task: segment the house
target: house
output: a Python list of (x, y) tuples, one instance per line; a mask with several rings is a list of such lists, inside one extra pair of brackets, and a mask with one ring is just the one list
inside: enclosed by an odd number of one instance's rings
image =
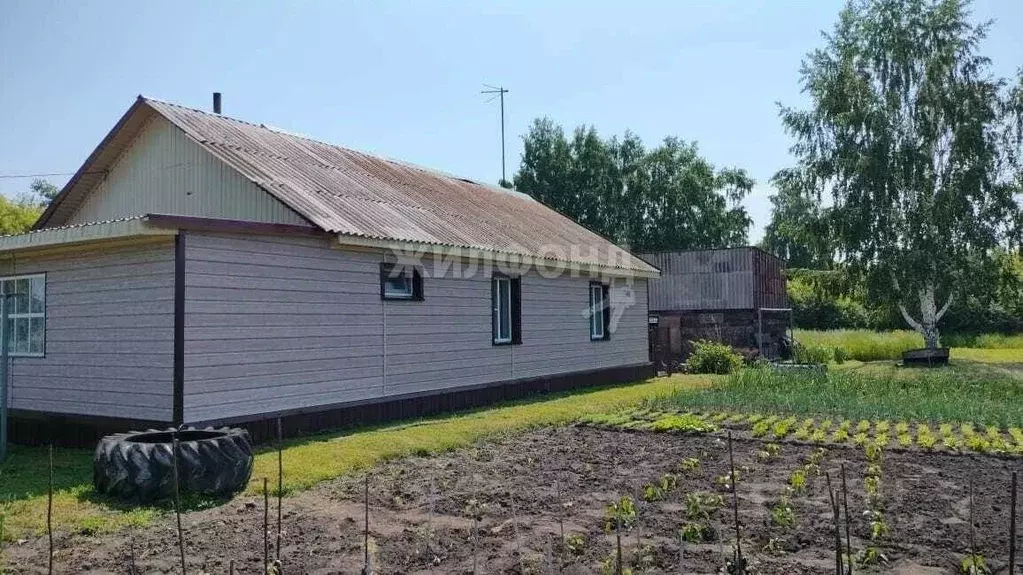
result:
[(647, 340), (647, 280), (659, 274), (655, 268), (523, 194), (308, 139), (271, 128), (140, 96), (49, 206), (30, 233), (0, 238), (0, 285), (9, 296), (11, 324), (9, 394), (14, 433), (28, 440), (55, 434), (84, 441), (113, 430), (174, 425), (243, 425), (264, 436), (281, 416), (287, 434), (301, 433), (384, 417), (413, 415), (545, 390), (640, 379), (651, 373)]
[(756, 351), (761, 355), (773, 358), (781, 354), (781, 341), (790, 326), (791, 313), (788, 307), (784, 261), (757, 247), (657, 252), (638, 256), (660, 270), (662, 276), (649, 282), (649, 302), (652, 348), (660, 346), (673, 357), (684, 356), (690, 352), (692, 341), (704, 339), (724, 342), (740, 350)]

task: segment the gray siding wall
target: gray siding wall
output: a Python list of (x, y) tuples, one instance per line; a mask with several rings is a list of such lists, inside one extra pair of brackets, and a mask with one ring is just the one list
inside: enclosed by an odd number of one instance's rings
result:
[(587, 278), (544, 278), (532, 272), (522, 279), (522, 346), (492, 346), (490, 278), (425, 277), (425, 302), (380, 300), (379, 266), (384, 254), (331, 249), (324, 240), (188, 234), (186, 238), (185, 345), (185, 421), (204, 421), (523, 378), (646, 362), (648, 357), (646, 322), (646, 284), (637, 279), (632, 291), (635, 303), (626, 309), (610, 341), (590, 342), (586, 311), (589, 295)]
[(174, 249), (172, 240), (164, 240), (157, 244), (111, 248), (97, 248), (93, 251), (57, 254), (40, 257), (21, 257), (2, 263), (3, 275), (46, 274), (46, 305), (45, 358), (13, 357), (9, 391), (12, 407), (16, 409), (165, 421), (172, 420), (174, 293)]
[(67, 224), (94, 222), (152, 213), (233, 219), (310, 226), (308, 222), (281, 202), (240, 175), (193, 142), (179, 129), (162, 117), (153, 116), (114, 165), (109, 175), (89, 193)]
[(752, 249), (748, 248), (640, 254), (641, 258), (661, 270), (661, 277), (649, 281), (649, 310), (660, 311), (754, 309), (754, 277)]

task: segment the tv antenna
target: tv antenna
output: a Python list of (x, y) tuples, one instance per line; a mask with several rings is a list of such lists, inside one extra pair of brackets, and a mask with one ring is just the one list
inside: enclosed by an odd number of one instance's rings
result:
[(507, 181), (506, 178), (505, 155), (505, 129), (504, 106), (504, 95), (509, 91), (502, 86), (498, 87), (484, 84), (487, 89), (480, 92), (483, 94), (492, 94), (491, 98), (485, 102), (489, 103), (498, 97), (500, 100), (501, 128), (501, 160), (502, 170), (501, 183), (502, 187)]

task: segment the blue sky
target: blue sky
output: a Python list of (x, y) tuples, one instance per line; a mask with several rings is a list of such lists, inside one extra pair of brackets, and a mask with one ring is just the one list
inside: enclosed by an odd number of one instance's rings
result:
[[(152, 2), (4, 0), (0, 3), (0, 175), (75, 171), (139, 93), (208, 110), (212, 91), (223, 91), (225, 114), (472, 178), (495, 181), (501, 176), (498, 107), (479, 93), (484, 83), (506, 85), (509, 177), (519, 162), (522, 135), (533, 118), (546, 115), (567, 127), (592, 123), (604, 136), (632, 129), (650, 146), (668, 134), (695, 141), (714, 164), (745, 167), (759, 182), (747, 204), (756, 222), (751, 237), (758, 240), (769, 217), (770, 175), (789, 164), (788, 139), (778, 122), (776, 102), (801, 104), (797, 75), (802, 55), (820, 44), (820, 30), (831, 28), (842, 3), (822, 0), (716, 0), (661, 2), (418, 1), (222, 2), (176, 1)], [(1023, 3), (1018, 0), (978, 0), (973, 6), (978, 19), (997, 19), (984, 51), (994, 60), (996, 73), (1010, 75), (1023, 59), (1023, 21)], [(31, 179), (0, 178), (0, 191), (11, 195), (26, 190)], [(61, 186), (68, 176), (49, 178)]]

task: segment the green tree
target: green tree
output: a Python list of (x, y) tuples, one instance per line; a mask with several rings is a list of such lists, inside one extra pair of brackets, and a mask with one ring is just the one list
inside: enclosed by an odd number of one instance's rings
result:
[(765, 233), (761, 243), (762, 248), (786, 260), (789, 268), (826, 269), (832, 266), (834, 250), (829, 221), (830, 211), (821, 208), (821, 201), (807, 185), (801, 173), (795, 170), (781, 170), (771, 180), (778, 192), (770, 197), (772, 206), (770, 223), (765, 227)]
[(48, 204), (60, 193), (60, 189), (48, 181), (41, 179), (36, 179), (31, 183), (30, 188), (31, 193), (39, 197), (44, 204)]
[(593, 127), (580, 127), (568, 138), (562, 128), (547, 118), (535, 120), (524, 140), (524, 150), (520, 167), (514, 178), (515, 187), (599, 234), (639, 251), (733, 246), (745, 243), (751, 220), (740, 203), (755, 183), (743, 170), (731, 168), (717, 170), (699, 154), (696, 144), (667, 137), (660, 146), (648, 151), (635, 133), (627, 132), (620, 138), (602, 139)]
[(13, 200), (4, 195), (0, 194), (0, 235), (8, 235), (24, 233), (29, 231), (42, 212), (42, 207), (33, 198), (21, 197)]
[[(824, 47), (810, 53), (803, 63), (800, 81), (812, 104), (808, 110), (781, 108), (783, 124), (796, 140), (792, 151), (817, 194), (830, 192), (834, 200), (831, 221), (840, 258), (865, 279), (873, 298), (889, 298), (909, 325), (924, 335), (927, 347), (939, 346), (938, 323), (958, 296), (989, 293), (1003, 270), (991, 253), (1018, 233), (1021, 209), (1013, 195), (1018, 192), (1018, 131), (1010, 138), (1009, 122), (1014, 112), (1006, 81), (992, 77), (989, 60), (976, 53), (989, 25), (971, 23), (965, 0), (852, 0), (846, 5)], [(906, 305), (918, 308), (916, 317)]]

